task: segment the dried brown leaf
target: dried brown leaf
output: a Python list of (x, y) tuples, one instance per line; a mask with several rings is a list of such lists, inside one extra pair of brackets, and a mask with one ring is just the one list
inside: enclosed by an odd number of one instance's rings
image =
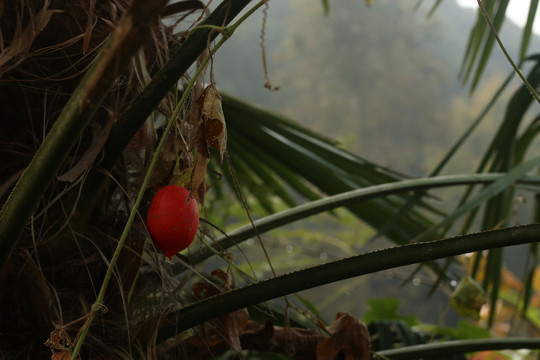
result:
[(35, 39), (48, 24), (52, 14), (60, 11), (56, 10), (49, 10), (48, 8), (50, 1), (45, 1), (43, 7), (35, 16), (31, 17), (29, 22), (24, 29), (18, 27), (9, 46), (6, 51), (0, 54), (0, 79), (3, 74), (18, 66), (28, 55), (28, 53)]
[(166, 140), (156, 164), (156, 166), (152, 175), (150, 182), (152, 189), (157, 190), (164, 186), (169, 184), (171, 179), (172, 173), (178, 154), (174, 136), (169, 135)]
[[(66, 353), (70, 354), (73, 343), (69, 335), (63, 327), (57, 327), (51, 332), (49, 337), (44, 345), (49, 347), (53, 355), (59, 354)], [(62, 357), (59, 357), (60, 360)]]
[(210, 156), (208, 149), (207, 141), (204, 134), (204, 126), (202, 122), (199, 122), (194, 140), (194, 145), (196, 157), (194, 166), (192, 171), (190, 188), (197, 201), (204, 207), (204, 199), (206, 191), (206, 181), (205, 181), (207, 166)]
[(205, 178), (206, 174), (206, 170), (208, 162), (208, 158), (204, 156), (205, 155), (198, 152), (197, 151), (196, 156), (195, 164), (191, 176), (191, 190), (194, 196), (201, 206), (204, 206), (204, 199), (206, 191), (206, 182)]
[[(262, 325), (252, 320), (247, 320), (247, 312), (236, 316), (236, 327), (241, 345), (243, 350), (256, 350), (262, 352), (280, 353), (297, 360), (332, 359), (340, 358), (365, 360), (369, 359), (369, 335), (365, 326), (353, 317), (345, 313), (338, 313), (336, 321), (330, 327), (324, 328), (325, 332), (330, 332), (330, 336), (311, 329), (296, 328), (275, 326), (268, 320)], [(231, 344), (236, 340), (229, 338), (224, 339), (217, 331), (218, 327), (221, 332), (225, 329), (231, 337), (235, 335), (234, 323), (220, 323), (214, 320), (207, 327), (198, 329), (198, 335), (191, 338), (179, 345), (187, 359), (204, 359), (221, 354), (232, 348)], [(218, 293), (218, 290), (209, 290), (207, 294)], [(230, 280), (227, 276), (225, 283)], [(221, 274), (215, 274), (220, 278)]]
[(226, 151), (227, 132), (222, 107), (221, 98), (215, 85), (211, 84), (205, 88), (201, 95), (196, 100), (190, 115), (190, 123), (195, 130), (195, 134), (193, 142), (196, 158), (191, 174), (190, 189), (193, 194), (199, 203), (204, 207), (204, 199), (206, 191), (206, 176), (207, 166), (210, 156), (208, 146), (218, 149), (221, 162)]
[(317, 360), (334, 360), (339, 353), (343, 354), (345, 360), (370, 360), (370, 355), (369, 351), (370, 347), (370, 342), (369, 333), (365, 325), (348, 313), (338, 313), (335, 320), (326, 330), (332, 335), (318, 344), (316, 352)]
[(87, 52), (90, 42), (92, 33), (92, 29), (94, 22), (94, 13), (96, 0), (90, 0), (88, 6), (88, 17), (86, 25), (84, 34), (83, 49), (83, 56)]
[(71, 359), (71, 354), (70, 352), (66, 350), (61, 350), (63, 351), (53, 353), (51, 356), (51, 360), (67, 360)]
[(318, 344), (325, 339), (325, 335), (323, 335), (310, 329), (283, 327), (275, 326), (271, 342), (273, 345), (272, 351), (276, 351), (284, 354), (289, 357), (300, 360), (315, 358), (315, 350)]
[(73, 182), (79, 178), (82, 174), (92, 166), (95, 160), (100, 153), (108, 138), (111, 128), (114, 123), (114, 119), (110, 117), (104, 127), (100, 127), (97, 131), (93, 142), (88, 149), (83, 155), (80, 159), (78, 163), (65, 173), (59, 176), (57, 180), (69, 182)]
[(201, 118), (202, 118), (205, 130), (205, 135), (208, 145), (218, 150), (219, 152), (221, 162), (226, 151), (227, 137), (225, 118), (222, 108), (222, 99), (215, 85), (212, 84), (206, 87), (206, 88), (198, 101), (201, 106)]

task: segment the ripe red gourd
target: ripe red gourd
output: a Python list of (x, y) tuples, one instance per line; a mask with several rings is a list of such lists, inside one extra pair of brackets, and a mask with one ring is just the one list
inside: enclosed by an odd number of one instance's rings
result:
[(186, 189), (178, 185), (169, 185), (160, 189), (153, 199), (150, 205), (147, 216), (147, 226), (155, 246), (161, 250), (167, 257), (172, 258), (175, 254), (189, 246), (195, 238), (199, 223), (199, 217), (197, 201), (190, 196), (190, 192)]

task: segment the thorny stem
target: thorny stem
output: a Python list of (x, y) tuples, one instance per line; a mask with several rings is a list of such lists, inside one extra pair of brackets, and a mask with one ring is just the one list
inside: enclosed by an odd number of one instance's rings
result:
[(347, 279), (393, 268), (441, 259), (467, 253), (491, 249), (537, 242), (540, 230), (540, 224), (526, 225), (465, 235), (419, 243), (398, 246), (357, 255), (347, 258), (302, 269), (252, 284), (214, 296), (186, 306), (177, 311), (175, 315), (179, 322), (170, 326), (161, 329), (158, 335), (158, 342), (167, 339), (203, 322), (237, 310), (282, 296)]
[(116, 248), (110, 262), (99, 292), (88, 318), (81, 329), (75, 346), (71, 355), (71, 360), (76, 360), (89, 329), (95, 317), (104, 307), (104, 297), (118, 259), (143, 198), (144, 193), (149, 183), (152, 174), (159, 158), (160, 153), (165, 143), (168, 134), (175, 123), (177, 117), (193, 87), (197, 79), (212, 57), (216, 52), (229, 38), (241, 23), (243, 22), (266, 2), (262, 0), (247, 12), (235, 23), (224, 29), (225, 33), (229, 36), (224, 36), (215, 46), (210, 53), (200, 65), (195, 74), (185, 89), (179, 102), (170, 118), (156, 149), (138, 194)]

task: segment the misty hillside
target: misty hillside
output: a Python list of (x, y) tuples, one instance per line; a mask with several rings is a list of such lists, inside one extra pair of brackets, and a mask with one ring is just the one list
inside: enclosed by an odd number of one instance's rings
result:
[[(309, 0), (273, 0), (269, 5), (264, 41), (270, 82), (280, 90), (272, 93), (263, 87), (264, 82), (260, 47), (263, 16), (259, 14), (243, 25), (218, 54), (214, 69), (217, 85), (225, 91), (287, 115), (304, 125), (338, 139), (343, 147), (378, 163), (415, 175), (424, 175), (431, 170), (489, 100), (511, 70), (499, 48), (495, 48), (483, 79), (472, 97), (459, 78), (460, 67), (470, 30), (476, 18), (475, 10), (461, 8), (453, 1), (444, 1), (432, 17), (426, 18), (434, 1), (426, 1), (415, 11), (416, 0), (400, 1), (376, 0), (369, 9), (363, 1), (332, 1), (330, 15), (324, 17), (322, 6)], [(467, 171), (473, 170), (480, 153), (500, 118), (506, 101), (502, 100), (451, 165), (452, 170)], [(507, 19), (501, 37), (513, 57), (518, 53), (521, 30)], [(529, 54), (540, 48), (538, 39), (534, 39)], [(505, 97), (507, 98), (517, 85), (517, 80)]]

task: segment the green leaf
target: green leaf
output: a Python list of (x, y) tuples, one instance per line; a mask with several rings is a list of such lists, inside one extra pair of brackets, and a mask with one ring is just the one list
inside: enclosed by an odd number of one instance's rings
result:
[[(231, 158), (243, 161), (245, 165), (252, 164), (254, 173), (260, 172), (261, 166), (269, 166), (267, 173), (276, 173), (282, 180), (295, 179), (295, 183), (287, 182), (287, 187), (293, 191), (306, 192), (306, 185), (297, 186), (303, 183), (312, 185), (322, 193), (335, 194), (379, 184), (395, 182), (405, 177), (400, 174), (388, 170), (337, 147), (329, 140), (277, 114), (257, 107), (222, 93), (224, 113), (227, 119), (229, 138), (235, 142), (230, 149)], [(362, 204), (349, 204), (348, 209), (361, 219), (374, 228), (379, 228), (401, 208), (411, 198), (409, 194), (403, 193), (382, 198), (378, 198)], [(406, 214), (398, 219), (396, 226), (388, 231), (387, 236), (393, 241), (400, 244), (407, 243), (409, 239), (421, 233), (432, 225), (431, 215), (440, 216), (439, 210), (428, 206), (421, 200)], [(240, 184), (242, 192), (254, 190), (247, 184)], [(250, 158), (260, 159), (259, 164), (255, 164)], [(260, 190), (257, 196), (265, 196)]]
[(442, 2), (442, 0), (437, 0), (433, 5), (428, 14), (427, 15), (428, 18), (431, 18), (439, 6)]
[[(506, 174), (477, 174), (473, 175), (457, 175), (418, 179), (406, 180), (364, 188), (338, 194), (297, 206), (259, 219), (254, 222), (258, 233), (262, 234), (273, 229), (316, 214), (349, 204), (401, 192), (430, 189), (440, 187), (473, 184), (480, 184), (492, 182), (506, 178)], [(219, 248), (226, 249), (235, 245), (255, 235), (255, 231), (252, 225), (248, 224), (229, 232), (226, 236), (221, 236), (216, 239), (216, 243)], [(204, 248), (190, 256), (193, 264), (199, 263), (214, 253)], [(516, 181), (526, 183), (540, 183), (539, 177), (525, 177)]]
[(455, 327), (437, 327), (435, 331), (438, 334), (446, 337), (452, 339), (474, 339), (485, 338), (489, 337), (489, 329), (473, 324), (468, 321), (464, 319), (460, 319)]
[[(468, 81), (471, 74), (476, 61), (476, 58), (480, 50), (482, 43), (484, 37), (488, 28), (487, 24), (483, 18), (483, 16), (479, 10), (477, 16), (476, 22), (473, 28), (470, 33), (468, 42), (462, 63), (460, 71), (460, 75), (462, 78), (464, 83)], [(486, 9), (490, 14), (496, 1), (491, 1), (486, 4)]]
[(328, 15), (330, 11), (330, 7), (329, 0), (322, 0), (323, 9), (324, 11), (324, 15)]
[(435, 236), (439, 230), (453, 223), (459, 217), (477, 208), (487, 200), (490, 199), (504, 191), (511, 185), (524, 176), (532, 169), (536, 167), (540, 164), (540, 156), (536, 157), (518, 165), (512, 169), (504, 176), (482, 190), (470, 200), (462, 205), (437, 224), (413, 240), (412, 242), (419, 242), (428, 240)]
[(530, 42), (532, 35), (532, 30), (535, 18), (536, 13), (538, 8), (539, 0), (531, 0), (530, 4), (526, 23), (523, 32), (520, 51), (520, 59), (525, 58)]
[(375, 321), (396, 320), (403, 321), (406, 325), (410, 327), (419, 324), (418, 318), (412, 315), (406, 316), (399, 315), (398, 312), (400, 306), (400, 302), (398, 299), (391, 297), (387, 297), (385, 298), (380, 298), (368, 299), (367, 302), (370, 307), (363, 317), (363, 322), (368, 324)]
[[(430, 174), (429, 177), (434, 177), (440, 174), (445, 167), (466, 140), (480, 124), (487, 114), (495, 104), (506, 87), (507, 87), (514, 75), (513, 71), (506, 79), (489, 102), (463, 134), (450, 149), (444, 157)], [(384, 236), (388, 230), (396, 225), (399, 217), (406, 213), (416, 204), (422, 199), (425, 193), (421, 192), (415, 192), (415, 195), (391, 218), (381, 227), (378, 230), (378, 236)], [(460, 204), (463, 204), (465, 199), (467, 198), (467, 194), (472, 188), (472, 186), (463, 198)], [(441, 233), (446, 234), (449, 227), (448, 227)]]
[[(478, 84), (483, 73), (486, 67), (492, 51), (495, 44), (495, 36), (491, 33), (491, 29), (486, 28), (487, 33), (484, 34), (482, 54), (477, 64), (471, 87), (471, 92), (473, 92)], [(501, 0), (496, 7), (495, 14), (491, 13), (492, 22), (495, 29), (498, 34), (505, 19), (506, 9), (508, 5), (509, 1), (507, 0)], [(498, 1), (492, 1), (494, 3)]]

